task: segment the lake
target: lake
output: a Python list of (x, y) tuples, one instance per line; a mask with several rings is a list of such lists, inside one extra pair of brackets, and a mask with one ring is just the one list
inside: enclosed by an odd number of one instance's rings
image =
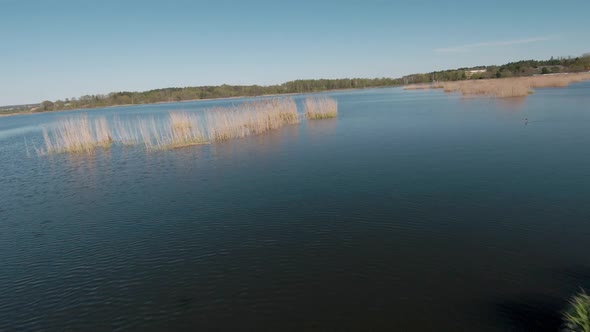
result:
[(408, 91), (392, 88), (327, 93), (339, 101), (338, 119), (317, 120), (242, 139), (166, 151), (145, 152), (141, 147), (117, 147), (90, 155), (37, 156), (33, 147), (41, 143), (41, 129), (64, 117), (87, 112), (89, 117), (126, 118), (166, 115), (169, 110), (202, 111), (207, 108), (236, 104), (243, 100), (219, 100), (0, 117), (0, 330), (103, 330), (400, 331), (557, 331), (564, 302), (582, 287), (590, 287), (590, 81), (561, 89), (541, 89), (524, 100), (466, 99), (439, 91)]

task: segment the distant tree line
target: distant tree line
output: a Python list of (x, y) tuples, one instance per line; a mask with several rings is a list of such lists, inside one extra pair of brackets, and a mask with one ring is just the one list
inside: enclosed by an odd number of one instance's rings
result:
[[(420, 74), (408, 75), (402, 79), (404, 84), (425, 83), (436, 81), (453, 81), (471, 79), (478, 79), (501, 78), (531, 76), (541, 74), (566, 73), (590, 71), (590, 52), (579, 57), (572, 57), (552, 58), (549, 60), (526, 60), (509, 63), (499, 66), (483, 66), (468, 68), (463, 68)], [(485, 69), (485, 73), (477, 73), (472, 75), (468, 75), (468, 71), (475, 69)]]
[[(330, 90), (383, 87), (438, 81), (453, 81), (471, 79), (498, 78), (528, 76), (543, 74), (586, 71), (590, 70), (590, 53), (579, 57), (555, 58), (543, 61), (527, 60), (509, 63), (499, 66), (482, 66), (408, 75), (401, 78), (349, 79), (334, 79), (296, 80), (277, 85), (263, 86), (255, 85), (245, 86), (227, 85), (156, 89), (142, 92), (115, 92), (105, 95), (86, 95), (81, 97), (54, 101), (45, 101), (32, 110), (40, 112), (60, 110), (154, 103), (236, 97), (247, 97), (278, 94), (321, 92)], [(475, 69), (485, 69), (485, 72), (468, 75), (468, 71)]]
[(341, 89), (349, 89), (394, 86), (402, 84), (402, 80), (387, 78), (365, 79), (334, 79), (300, 80), (293, 81), (278, 85), (264, 86), (255, 85), (247, 86), (240, 86), (230, 85), (172, 88), (157, 89), (143, 92), (116, 92), (105, 95), (87, 95), (77, 98), (58, 100), (54, 102), (44, 101), (36, 111), (46, 111), (72, 109), (101, 107), (119, 105), (146, 104), (162, 102), (171, 102), (236, 97), (246, 97), (279, 94), (318, 92)]

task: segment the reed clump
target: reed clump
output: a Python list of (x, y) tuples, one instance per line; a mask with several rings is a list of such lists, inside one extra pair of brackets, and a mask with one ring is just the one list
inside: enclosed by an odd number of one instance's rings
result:
[(198, 114), (187, 112), (170, 112), (167, 119), (159, 122), (152, 118), (148, 120), (141, 120), (138, 125), (141, 141), (148, 150), (158, 150), (173, 149), (208, 143), (207, 138), (203, 130)]
[(43, 129), (44, 148), (37, 149), (37, 154), (69, 153), (80, 154), (93, 152), (99, 148), (109, 148), (113, 142), (110, 128), (106, 119), (102, 118), (91, 120), (86, 116), (78, 116), (64, 119), (58, 123), (55, 129), (50, 134), (46, 128)]
[(576, 73), (572, 74), (563, 74), (508, 78), (459, 81), (441, 82), (430, 85), (428, 84), (408, 87), (408, 89), (427, 88), (441, 88), (446, 92), (458, 92), (465, 96), (485, 96), (499, 98), (521, 97), (526, 96), (532, 93), (534, 88), (565, 87), (572, 83), (590, 80), (590, 73)]
[(205, 120), (207, 134), (210, 141), (222, 141), (230, 139), (241, 138), (252, 135), (256, 135), (288, 125), (300, 123), (300, 121), (295, 101), (291, 98), (276, 98), (274, 99), (249, 102), (237, 107), (212, 109), (206, 113)]
[(563, 87), (565, 87), (572, 83), (580, 82), (590, 80), (590, 71), (585, 73), (556, 74), (554, 74), (524, 78), (530, 80), (531, 87), (536, 88)]
[(168, 112), (168, 118), (158, 121), (153, 117), (147, 119), (143, 119), (135, 122), (134, 126), (118, 126), (121, 128), (127, 128), (131, 130), (119, 136), (122, 137), (129, 136), (132, 142), (137, 142), (143, 144), (147, 151), (173, 149), (175, 149), (194, 145), (207, 144), (208, 141), (203, 129), (200, 118), (197, 114), (190, 112)]
[(590, 296), (583, 291), (582, 292), (571, 298), (567, 308), (563, 314), (565, 325), (565, 331), (572, 332), (590, 332)]
[(134, 122), (124, 121), (118, 117), (114, 117), (112, 125), (113, 131), (113, 140), (125, 146), (132, 146), (137, 144), (141, 142), (139, 138), (138, 127)]
[(275, 98), (248, 102), (234, 107), (210, 109), (203, 114), (192, 112), (169, 112), (166, 118), (156, 120), (154, 117), (132, 121), (124, 121), (117, 117), (111, 121), (112, 130), (105, 118), (90, 120), (86, 117), (69, 118), (58, 122), (56, 129), (50, 134), (45, 128), (43, 134), (45, 145), (45, 149), (37, 151), (41, 154), (69, 152), (74, 153), (92, 153), (99, 147), (105, 148), (115, 143), (127, 146), (141, 144), (149, 151), (171, 149), (256, 135), (288, 125), (300, 123), (300, 119), (295, 101), (291, 98)]
[(325, 97), (309, 97), (304, 100), (305, 111), (305, 115), (307, 119), (320, 119), (335, 118), (338, 113), (338, 105), (337, 101), (333, 98)]
[(171, 112), (169, 115), (170, 127), (170, 131), (166, 133), (166, 135), (161, 138), (165, 145), (172, 148), (176, 148), (207, 143), (208, 141), (200, 122), (201, 122), (197, 114), (185, 112)]
[(500, 98), (517, 97), (526, 96), (531, 93), (530, 83), (524, 80), (508, 78), (509, 79), (499, 79), (481, 80), (467, 81), (445, 82), (441, 85), (445, 92), (458, 92), (467, 96), (486, 96)]
[(412, 84), (404, 86), (403, 90), (423, 90), (432, 89), (443, 88), (443, 87), (442, 83), (435, 82), (435, 83)]

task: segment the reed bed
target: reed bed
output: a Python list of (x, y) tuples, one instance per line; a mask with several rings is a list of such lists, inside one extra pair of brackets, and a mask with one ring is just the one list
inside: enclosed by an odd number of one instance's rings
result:
[(161, 140), (170, 147), (177, 148), (186, 146), (202, 144), (208, 142), (207, 138), (204, 132), (197, 114), (184, 112), (172, 112), (169, 114), (170, 124), (170, 130), (165, 136), (161, 136)]
[(200, 118), (197, 114), (189, 112), (170, 112), (166, 120), (158, 121), (154, 118), (140, 120), (135, 125), (134, 131), (130, 135), (134, 141), (139, 142), (149, 151), (156, 150), (160, 150), (173, 149), (202, 144), (207, 144), (208, 140), (203, 129)]
[(299, 123), (300, 119), (295, 101), (291, 98), (275, 98), (250, 102), (227, 108), (218, 108), (209, 110), (202, 114), (191, 112), (169, 112), (167, 118), (156, 120), (154, 117), (132, 121), (124, 121), (117, 117), (112, 120), (111, 127), (105, 118), (90, 120), (85, 116), (65, 119), (59, 122), (51, 134), (45, 128), (43, 132), (45, 148), (37, 152), (41, 154), (62, 153), (91, 153), (100, 147), (109, 147), (114, 143), (127, 146), (136, 145), (143, 145), (147, 151), (174, 149), (183, 147), (257, 135), (289, 125)]
[(157, 119), (153, 117), (137, 120), (132, 123), (122, 127), (128, 129), (124, 134), (132, 137), (131, 141), (142, 145), (149, 151), (175, 149), (196, 145), (205, 144), (209, 143), (202, 118), (198, 113), (175, 111), (168, 113), (168, 117), (164, 119)]
[(128, 121), (126, 122), (122, 120), (118, 117), (114, 117), (112, 126), (113, 130), (113, 137), (114, 141), (126, 146), (132, 146), (140, 143), (141, 141), (139, 137), (138, 126), (133, 123)]
[(245, 103), (238, 107), (213, 109), (206, 113), (205, 122), (209, 140), (213, 142), (245, 137), (247, 136), (261, 134), (270, 130), (274, 130), (287, 125), (296, 124), (300, 122), (295, 101), (291, 98), (276, 98), (274, 99), (257, 101)]
[(336, 100), (332, 98), (326, 97), (309, 97), (304, 100), (305, 111), (305, 115), (307, 119), (319, 119), (336, 118), (338, 111), (338, 104)]
[(526, 96), (532, 92), (529, 82), (519, 79), (501, 79), (479, 80), (468, 81), (446, 82), (442, 83), (442, 87), (445, 92), (458, 92), (466, 96), (486, 96), (499, 98), (518, 97)]
[(59, 122), (53, 132), (50, 134), (46, 128), (43, 129), (44, 148), (36, 149), (38, 154), (69, 153), (80, 154), (93, 152), (99, 148), (109, 148), (113, 142), (110, 129), (106, 118), (99, 118), (92, 121), (86, 116), (75, 117), (67, 118)]
[(442, 83), (425, 83), (421, 84), (412, 84), (404, 86), (403, 90), (423, 90), (432, 89), (443, 88)]
[(538, 88), (565, 87), (572, 83), (590, 80), (590, 73), (577, 73), (573, 74), (565, 74), (547, 75), (528, 77), (505, 78), (497, 79), (488, 79), (446, 82), (441, 82), (433, 84), (416, 85), (407, 87), (404, 89), (414, 89), (441, 88), (446, 92), (458, 92), (465, 96), (486, 96), (499, 98), (522, 97), (533, 93), (533, 89)]

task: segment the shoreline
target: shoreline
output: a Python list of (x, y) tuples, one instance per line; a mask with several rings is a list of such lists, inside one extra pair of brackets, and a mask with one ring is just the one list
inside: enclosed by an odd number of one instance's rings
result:
[(50, 113), (57, 113), (69, 111), (94, 110), (122, 107), (129, 107), (149, 105), (174, 104), (179, 103), (204, 102), (220, 100), (249, 99), (265, 97), (280, 97), (322, 93), (342, 91), (352, 91), (374, 89), (403, 87), (405, 85), (396, 85), (394, 86), (373, 87), (365, 88), (358, 88), (336, 89), (313, 92), (292, 93), (276, 94), (270, 94), (255, 96), (241, 96), (217, 98), (194, 99), (190, 100), (174, 101), (164, 101), (152, 103), (138, 104), (127, 104), (104, 106), (100, 107), (68, 109), (52, 111), (32, 112), (19, 112), (4, 114), (0, 114), (0, 117), (10, 116), (27, 115)]
[(581, 72), (577, 73), (568, 73), (541, 75), (522, 77), (483, 79), (460, 81), (448, 81), (408, 85), (403, 88), (405, 90), (416, 90), (441, 89), (447, 93), (458, 92), (464, 97), (481, 97), (504, 98), (525, 97), (535, 92), (534, 89), (551, 88), (565, 88), (572, 84), (581, 82), (590, 81), (590, 72)]

